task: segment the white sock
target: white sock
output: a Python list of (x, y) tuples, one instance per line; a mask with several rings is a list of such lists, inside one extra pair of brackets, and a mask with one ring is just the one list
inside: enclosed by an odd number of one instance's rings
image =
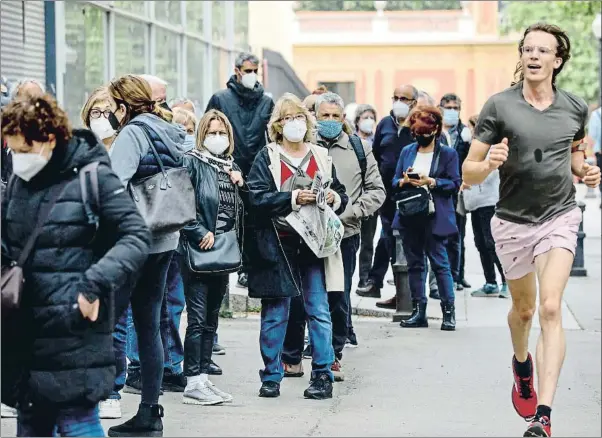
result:
[(208, 382), (208, 374), (202, 374), (199, 376), (200, 380), (198, 380), (202, 383), (204, 383)]
[(187, 381), (186, 390), (193, 390), (197, 385), (197, 384), (201, 382), (201, 376), (199, 375), (195, 376), (191, 376), (187, 377)]

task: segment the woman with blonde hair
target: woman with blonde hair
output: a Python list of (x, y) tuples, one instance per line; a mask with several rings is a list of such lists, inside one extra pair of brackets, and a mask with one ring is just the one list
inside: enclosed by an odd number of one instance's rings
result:
[(184, 156), (184, 164), (188, 169), (195, 192), (196, 202), (196, 221), (183, 229), (177, 256), (179, 261), (184, 284), (188, 319), (184, 345), (184, 373), (188, 381), (183, 396), (183, 404), (214, 405), (232, 401), (232, 396), (218, 389), (209, 379), (214, 338), (217, 329), (220, 305), (228, 287), (229, 273), (237, 271), (240, 266), (241, 258), (239, 235), (242, 225), (243, 204), (238, 192), (244, 183), (240, 170), (231, 157), (234, 147), (232, 126), (224, 114), (216, 110), (210, 110), (201, 118), (198, 129), (195, 148)]
[(296, 96), (287, 93), (276, 103), (268, 128), (272, 142), (260, 151), (255, 160), (247, 180), (254, 221), (252, 236), (245, 237), (245, 248), (249, 254), (249, 296), (262, 299), (260, 347), (265, 367), (261, 372), (262, 385), (259, 397), (279, 397), (284, 370), (281, 359), (289, 314), (291, 298), (302, 295), (309, 320), (309, 332), (313, 347), (311, 384), (304, 394), (305, 398), (320, 399), (331, 398), (333, 377), (331, 370), (334, 359), (331, 337), (332, 331), (327, 291), (344, 291), (342, 260), (338, 251), (333, 257), (317, 258), (300, 236), (286, 221), (286, 216), (305, 205), (316, 203), (316, 195), (311, 189), (313, 179), (319, 171), (325, 180), (332, 178), (331, 190), (327, 193), (326, 202), (338, 215), (344, 211), (348, 200), (345, 190), (336, 177), (335, 169), (326, 149), (310, 143), (310, 134), (314, 127), (308, 110)]
[[(166, 170), (181, 166), (186, 133), (182, 127), (172, 123), (172, 113), (153, 100), (148, 82), (136, 75), (125, 75), (111, 82), (108, 88), (111, 99), (111, 112), (108, 119), (117, 135), (110, 152), (112, 167), (126, 189), (129, 184), (160, 173), (162, 165)], [(164, 371), (164, 355), (160, 331), (161, 308), (166, 285), (168, 268), (179, 241), (179, 231), (161, 233), (153, 232), (149, 257), (140, 272), (139, 279), (131, 294), (130, 300), (139, 349), (140, 371), (136, 379), (141, 381), (141, 402), (137, 414), (131, 420), (109, 429), (109, 436), (162, 436), (162, 424), (163, 408), (158, 402)], [(120, 317), (119, 325), (124, 323), (122, 313), (127, 309), (127, 303), (121, 303), (117, 310)], [(157, 210), (161, 210), (161, 206), (153, 206)]]
[(97, 88), (91, 93), (83, 107), (80, 116), (84, 126), (92, 131), (103, 143), (107, 150), (110, 150), (112, 144), (115, 137), (116, 132), (109, 121), (109, 116), (111, 113), (111, 100), (108, 89), (105, 85)]
[(188, 110), (181, 107), (177, 107), (172, 109), (173, 113), (173, 122), (181, 126), (186, 132), (186, 138), (184, 144), (184, 148), (187, 152), (195, 147), (195, 133), (197, 122), (196, 115)]

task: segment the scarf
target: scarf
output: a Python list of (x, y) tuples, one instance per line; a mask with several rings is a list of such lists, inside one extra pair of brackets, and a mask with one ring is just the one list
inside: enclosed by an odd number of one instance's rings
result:
[(220, 172), (229, 173), (232, 169), (233, 161), (232, 157), (227, 157), (223, 158), (217, 157), (213, 155), (209, 152), (205, 150), (201, 151), (194, 149), (187, 153), (196, 157), (202, 161), (213, 167)]

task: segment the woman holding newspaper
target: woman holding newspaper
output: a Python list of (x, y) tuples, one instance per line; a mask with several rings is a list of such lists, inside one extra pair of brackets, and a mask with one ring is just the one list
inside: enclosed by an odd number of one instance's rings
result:
[[(336, 215), (344, 211), (348, 199), (344, 188), (336, 178), (335, 170), (327, 150), (310, 143), (313, 121), (308, 111), (296, 96), (286, 93), (276, 104), (268, 128), (272, 142), (259, 152), (248, 177), (251, 209), (255, 209), (253, 235), (244, 237), (251, 262), (249, 273), (249, 297), (262, 298), (260, 348), (265, 367), (260, 373), (262, 382), (259, 397), (278, 397), (284, 372), (281, 356), (287, 325), (291, 298), (299, 294), (303, 296), (309, 321), (309, 330), (313, 346), (311, 383), (303, 396), (313, 399), (331, 398), (333, 377), (330, 370), (334, 359), (331, 339), (332, 330), (326, 291), (344, 291), (342, 258), (338, 247), (343, 234), (342, 226)], [(302, 230), (303, 219), (314, 215), (323, 220), (317, 226), (326, 226), (314, 233), (310, 223)]]

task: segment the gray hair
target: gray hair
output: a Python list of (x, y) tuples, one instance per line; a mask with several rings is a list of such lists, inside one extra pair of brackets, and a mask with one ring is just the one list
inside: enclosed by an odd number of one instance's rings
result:
[(22, 86), (29, 83), (32, 83), (38, 86), (42, 91), (44, 93), (46, 92), (45, 87), (41, 82), (36, 79), (30, 78), (24, 78), (13, 85), (10, 91), (10, 96), (11, 100), (14, 99), (17, 95)]
[(240, 52), (236, 58), (235, 63), (235, 67), (239, 69), (240, 69), (245, 61), (248, 61), (252, 63), (252, 64), (259, 65), (260, 62), (258, 57), (255, 55), (251, 53), (247, 52)]
[(164, 86), (168, 86), (168, 82), (156, 76), (147, 74), (141, 74), (140, 77), (149, 83), (150, 86), (153, 82), (154, 83)]
[(314, 107), (316, 114), (319, 112), (319, 108), (321, 104), (325, 103), (334, 104), (338, 106), (343, 112), (344, 108), (344, 102), (342, 98), (337, 94), (333, 92), (327, 92), (320, 95), (316, 99)]
[(435, 101), (433, 97), (429, 95), (426, 91), (422, 91), (422, 90), (418, 92), (418, 99), (422, 98), (426, 100), (428, 105), (433, 106), (435, 106)]
[(356, 111), (354, 122), (357, 128), (357, 126), (360, 120), (361, 115), (366, 112), (371, 112), (373, 115), (375, 120), (377, 119), (377, 115), (376, 111), (374, 107), (368, 104), (361, 104), (357, 106)]
[(173, 108), (178, 105), (190, 103), (194, 110), (195, 115), (196, 113), (196, 107), (193, 101), (187, 98), (183, 97), (176, 97), (169, 102), (169, 107)]
[(447, 93), (441, 98), (440, 105), (441, 106), (445, 105), (447, 103), (455, 101), (458, 105), (459, 106), (461, 107), (462, 102), (458, 95), (454, 93)]

